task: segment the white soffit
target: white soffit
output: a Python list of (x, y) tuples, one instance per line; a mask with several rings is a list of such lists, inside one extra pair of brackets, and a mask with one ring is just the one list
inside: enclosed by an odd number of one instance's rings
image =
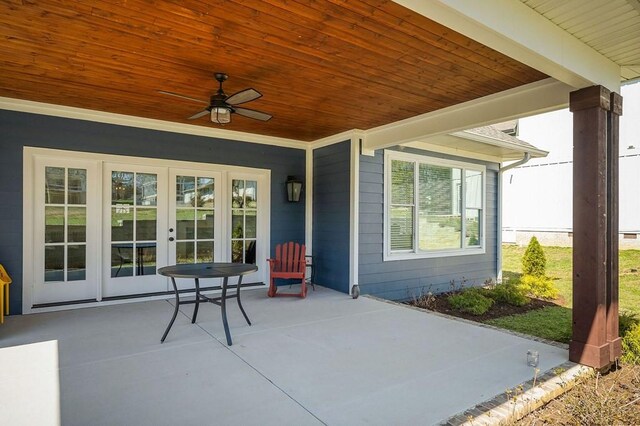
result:
[[(458, 32), (575, 88), (581, 88), (593, 85), (602, 85), (615, 92), (620, 91), (621, 71), (620, 65), (608, 58), (601, 52), (582, 41), (521, 1), (507, 0), (394, 0), (398, 3), (453, 30)], [(576, 14), (586, 14), (590, 12), (593, 4), (601, 1), (571, 0)], [(558, 0), (558, 3), (566, 3), (562, 0)]]
[(520, 0), (526, 5), (585, 44), (592, 48), (621, 67), (621, 76), (623, 81), (636, 79), (640, 77), (640, 0)]

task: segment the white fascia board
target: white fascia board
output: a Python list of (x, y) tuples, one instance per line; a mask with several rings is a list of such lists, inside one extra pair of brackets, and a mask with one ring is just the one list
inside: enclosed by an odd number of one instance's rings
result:
[(547, 157), (548, 152), (534, 147), (527, 147), (506, 141), (501, 140), (485, 136), (473, 134), (468, 132), (461, 131), (452, 133), (451, 136), (479, 142), (490, 145), (515, 151), (522, 153), (529, 152), (533, 158)]
[[(601, 85), (612, 91), (620, 92), (621, 69), (619, 65), (604, 56), (520, 1), (508, 0), (484, 0), (480, 1), (460, 0), (394, 0), (398, 3), (424, 16), (571, 86), (581, 88), (593, 85)], [(585, 2), (581, 7), (588, 8), (590, 2)]]
[(372, 129), (364, 132), (363, 154), (373, 155), (373, 151), (397, 145), (424, 140), (430, 137), (457, 132), (462, 130), (479, 127), (500, 122), (564, 108), (568, 107), (569, 93), (575, 89), (571, 86), (550, 78), (470, 101)]
[(236, 131), (193, 125), (112, 113), (73, 107), (30, 101), (11, 98), (0, 97), (0, 109), (52, 116), (90, 121), (111, 124), (184, 134), (269, 145), (306, 150), (309, 142)]

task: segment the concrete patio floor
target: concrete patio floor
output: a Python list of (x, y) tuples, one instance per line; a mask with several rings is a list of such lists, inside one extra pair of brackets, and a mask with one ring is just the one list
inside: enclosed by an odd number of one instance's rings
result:
[(243, 291), (243, 304), (254, 326), (248, 326), (232, 300), (227, 307), (234, 346), (226, 347), (218, 306), (201, 306), (197, 325), (190, 324), (192, 305), (184, 306), (164, 345), (159, 340), (172, 312), (171, 301), (142, 302), (31, 315), (8, 317), (0, 329), (0, 348), (57, 339), (59, 350), (60, 400), (62, 424), (69, 425), (177, 425), (217, 424), (224, 425), (278, 425), (435, 424), (532, 378), (534, 370), (526, 365), (526, 353), (529, 348), (540, 352), (540, 368), (543, 372), (567, 361), (567, 350), (503, 332), (364, 297), (354, 300), (346, 295), (317, 286), (306, 298), (266, 298), (266, 289)]

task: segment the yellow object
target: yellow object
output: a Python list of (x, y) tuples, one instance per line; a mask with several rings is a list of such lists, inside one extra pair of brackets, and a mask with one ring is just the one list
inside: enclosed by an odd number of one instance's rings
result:
[(9, 314), (9, 285), (12, 281), (10, 277), (7, 273), (3, 266), (0, 263), (0, 323), (1, 325), (4, 321), (5, 310), (7, 315)]

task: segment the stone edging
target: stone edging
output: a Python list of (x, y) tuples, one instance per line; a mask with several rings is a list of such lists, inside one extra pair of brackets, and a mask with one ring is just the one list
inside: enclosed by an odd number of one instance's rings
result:
[(450, 418), (441, 423), (441, 425), (452, 426), (495, 426), (511, 424), (529, 414), (542, 406), (573, 388), (580, 378), (593, 374), (594, 370), (588, 367), (570, 362), (566, 362), (546, 372), (538, 378), (538, 382), (534, 388), (532, 379), (518, 386), (523, 389), (522, 393), (511, 396), (501, 394), (472, 408)]

